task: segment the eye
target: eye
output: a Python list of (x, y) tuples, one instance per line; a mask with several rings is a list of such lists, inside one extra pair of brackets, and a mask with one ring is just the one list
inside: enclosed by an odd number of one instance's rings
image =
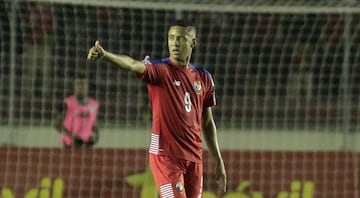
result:
[(175, 36), (173, 35), (169, 35), (168, 38), (170, 40), (174, 40), (175, 38)]
[(186, 40), (185, 36), (181, 36), (178, 38), (180, 42), (185, 42)]

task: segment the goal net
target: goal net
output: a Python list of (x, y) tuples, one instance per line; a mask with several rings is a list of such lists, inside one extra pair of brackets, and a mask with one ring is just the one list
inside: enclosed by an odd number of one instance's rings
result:
[[(217, 101), (217, 106), (213, 107), (214, 118), (217, 125), (219, 142), (227, 168), (228, 180), (228, 193), (219, 194), (216, 185), (214, 161), (204, 152), (204, 197), (301, 198), (359, 198), (360, 116), (359, 90), (360, 76), (360, 5), (356, 0), (338, 1), (259, 1), (170, 0), (144, 1), (86, 0), (0, 0), (0, 198), (27, 197), (55, 198), (70, 197), (133, 197), (152, 198), (157, 196), (152, 178), (147, 168), (147, 153), (151, 131), (151, 113), (145, 84), (137, 79), (133, 73), (118, 70), (103, 61), (90, 62), (86, 60), (87, 51), (98, 39), (104, 48), (112, 52), (129, 55), (140, 60), (149, 55), (154, 58), (167, 57), (167, 29), (176, 18), (184, 18), (193, 22), (198, 32), (198, 44), (192, 57), (193, 63), (210, 71), (214, 77)], [(53, 126), (65, 97), (74, 93), (74, 78), (79, 71), (85, 71), (89, 77), (89, 95), (101, 102), (98, 117), (100, 140), (93, 148), (65, 149), (60, 142), (60, 137)]]

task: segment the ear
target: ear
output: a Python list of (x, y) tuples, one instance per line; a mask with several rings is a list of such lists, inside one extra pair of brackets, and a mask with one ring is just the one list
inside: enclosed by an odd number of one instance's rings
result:
[(192, 38), (192, 43), (191, 47), (194, 48), (197, 44), (197, 39), (195, 37), (193, 40)]

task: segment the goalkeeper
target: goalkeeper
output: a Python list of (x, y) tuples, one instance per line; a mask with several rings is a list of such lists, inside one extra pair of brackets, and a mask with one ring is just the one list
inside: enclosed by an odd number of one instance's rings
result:
[(219, 184), (220, 190), (226, 191), (226, 173), (224, 163), (219, 149), (216, 128), (213, 118), (211, 106), (216, 105), (214, 86), (211, 73), (190, 63), (192, 50), (197, 44), (195, 28), (182, 20), (178, 20), (169, 27), (167, 40), (170, 57), (159, 59), (147, 59), (140, 61), (125, 55), (117, 55), (107, 51), (96, 41), (94, 46), (90, 48), (87, 58), (93, 60), (102, 59), (114, 64), (118, 68), (136, 73), (138, 79), (145, 81), (147, 85), (153, 113), (151, 141), (149, 152), (149, 162), (159, 194), (163, 198), (173, 197), (178, 198), (195, 198), (202, 197), (203, 185), (202, 142), (201, 135), (202, 131), (210, 153), (216, 162), (216, 174)]
[(61, 133), (61, 141), (65, 147), (83, 147), (81, 146), (89, 147), (94, 145), (98, 140), (99, 134), (99, 130), (96, 125), (96, 122), (99, 105), (98, 101), (88, 96), (88, 80), (84, 73), (78, 73), (74, 83), (75, 94), (65, 98), (64, 103), (61, 110), (60, 109), (61, 115), (57, 119), (55, 123), (55, 127), (58, 132)]

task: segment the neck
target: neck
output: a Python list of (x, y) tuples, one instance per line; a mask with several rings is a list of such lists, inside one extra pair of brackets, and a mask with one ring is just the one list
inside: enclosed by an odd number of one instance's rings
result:
[(180, 67), (185, 69), (189, 67), (190, 59), (190, 58), (185, 59), (187, 60), (177, 60), (173, 58), (170, 59), (177, 65), (180, 66)]
[(77, 100), (78, 102), (83, 104), (87, 102), (87, 97), (78, 97), (77, 95)]

